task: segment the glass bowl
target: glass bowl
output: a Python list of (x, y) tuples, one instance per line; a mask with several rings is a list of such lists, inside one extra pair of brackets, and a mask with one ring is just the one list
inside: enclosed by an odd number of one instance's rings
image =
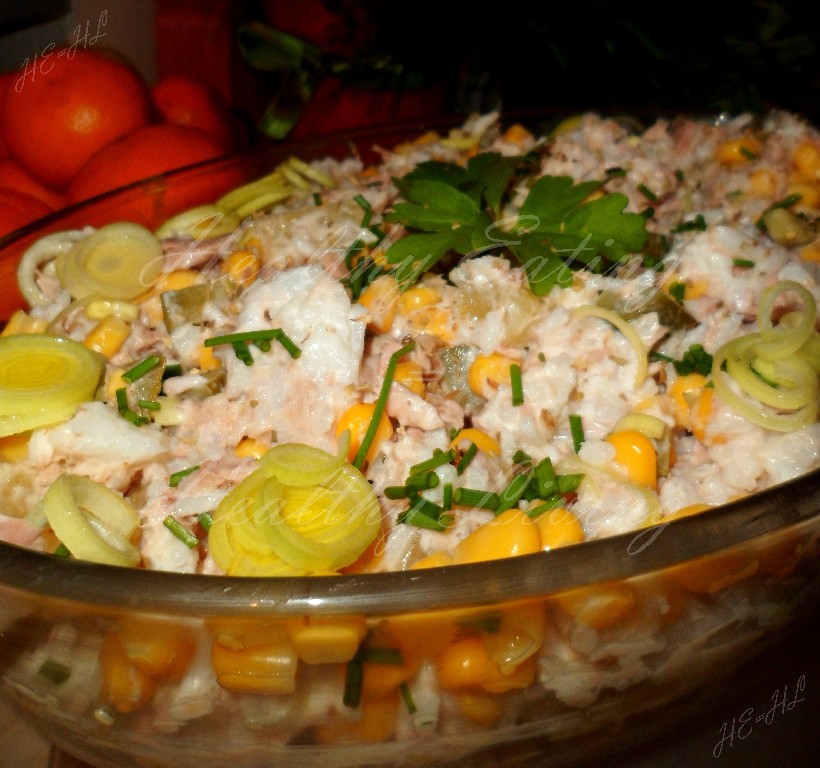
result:
[[(0, 542), (0, 694), (53, 744), (99, 768), (218, 768), (396, 766), (570, 766), (610, 754), (673, 728), (711, 702), (744, 664), (782, 641), (810, 615), (820, 595), (820, 473), (815, 472), (707, 512), (649, 528), (537, 554), (482, 563), (390, 573), (270, 579), (188, 575), (105, 566), (62, 559)], [(15, 282), (16, 262), (30, 243), (49, 232), (129, 218), (153, 227), (180, 210), (212, 199), (297, 150), (301, 157), (369, 151), (421, 133), (418, 125), (266, 148), (251, 155), (209, 162), (140, 183), (54, 214), (0, 241), (1, 320), (22, 304)], [(532, 654), (512, 675), (487, 677), (468, 660), (470, 647), (501, 642), (509, 655)], [(370, 633), (369, 652), (349, 656), (365, 632)], [(362, 676), (361, 700), (351, 702), (349, 682)], [(449, 681), (439, 688), (429, 683), (436, 675)]]

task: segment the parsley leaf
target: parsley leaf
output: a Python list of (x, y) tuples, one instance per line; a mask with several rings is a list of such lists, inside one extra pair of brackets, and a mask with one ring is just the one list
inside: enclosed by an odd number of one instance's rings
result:
[(630, 252), (641, 251), (647, 239), (644, 217), (636, 213), (624, 213), (629, 198), (619, 193), (606, 194), (590, 201), (589, 196), (601, 188), (604, 181), (574, 182), (570, 176), (542, 176), (533, 183), (517, 216), (511, 221), (502, 218), (502, 210), (516, 174), (529, 163), (529, 156), (505, 157), (493, 151), (473, 156), (464, 167), (451, 163), (426, 160), (400, 179), (393, 179), (403, 198), (384, 217), (385, 221), (402, 224), (410, 233), (394, 243), (386, 252), (387, 262), (398, 266), (393, 273), (403, 287), (408, 287), (451, 251), (468, 257), (492, 250), (499, 251), (523, 267), (533, 294), (544, 295), (555, 285), (565, 287), (571, 284), (573, 271), (579, 269), (602, 271), (607, 264), (624, 260)]
[(710, 376), (713, 364), (713, 356), (706, 352), (701, 344), (692, 344), (679, 361), (658, 353), (654, 353), (653, 357), (659, 360), (663, 360), (671, 363), (679, 375), (687, 375), (693, 373), (698, 373), (704, 376)]

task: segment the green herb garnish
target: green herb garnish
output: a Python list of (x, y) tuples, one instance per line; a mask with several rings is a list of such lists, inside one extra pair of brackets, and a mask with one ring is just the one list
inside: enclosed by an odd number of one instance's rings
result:
[(578, 453), (585, 439), (581, 416), (577, 414), (569, 414), (569, 424), (575, 453)]
[(671, 230), (671, 233), (674, 234), (689, 231), (705, 231), (707, 227), (706, 222), (702, 214), (697, 214), (694, 219), (687, 221), (683, 221)]
[(386, 252), (387, 262), (397, 266), (393, 274), (405, 289), (451, 252), (469, 257), (494, 252), (505, 254), (524, 268), (532, 293), (545, 296), (555, 285), (566, 287), (572, 283), (572, 270), (585, 269), (602, 272), (607, 264), (623, 261), (629, 253), (642, 249), (647, 235), (643, 218), (636, 213), (624, 213), (629, 198), (620, 193), (606, 194), (594, 200), (587, 200), (591, 193), (601, 188), (605, 181), (589, 181), (575, 184), (569, 176), (542, 176), (534, 182), (514, 222), (503, 219), (503, 207), (516, 174), (530, 161), (528, 157), (505, 157), (489, 151), (470, 158), (465, 167), (438, 161), (423, 162), (401, 179), (393, 179), (403, 198), (384, 216), (384, 220), (405, 226), (411, 233), (391, 245)]
[(173, 473), (169, 476), (168, 483), (169, 487), (177, 487), (181, 481), (183, 479), (199, 469), (200, 465), (195, 465)]
[(198, 545), (199, 541), (193, 533), (183, 526), (172, 516), (168, 515), (163, 521), (163, 525), (177, 538), (185, 545), (192, 549)]
[(699, 373), (705, 376), (710, 375), (713, 363), (713, 356), (707, 353), (701, 344), (692, 344), (679, 361), (668, 356), (654, 351), (651, 356), (655, 360), (660, 360), (671, 363), (679, 375), (687, 375), (693, 373)]
[(668, 292), (671, 297), (680, 304), (684, 301), (686, 289), (686, 284), (680, 281), (671, 284), (668, 288)]
[(269, 351), (271, 347), (271, 341), (275, 340), (295, 359), (301, 355), (301, 350), (285, 333), (281, 328), (233, 333), (208, 338), (203, 341), (205, 347), (211, 347), (226, 344), (231, 345), (237, 357), (247, 365), (251, 365), (254, 361), (247, 345), (254, 344), (263, 352)]
[(135, 365), (121, 375), (121, 378), (128, 383), (132, 383), (146, 374), (158, 366), (162, 358), (158, 355), (151, 355)]
[(755, 262), (751, 260), (740, 258), (733, 258), (733, 266), (740, 268), (751, 268), (755, 266)]
[(510, 364), (510, 373), (512, 393), (512, 405), (517, 407), (523, 405), (524, 401), (524, 397), (521, 368), (519, 364)]

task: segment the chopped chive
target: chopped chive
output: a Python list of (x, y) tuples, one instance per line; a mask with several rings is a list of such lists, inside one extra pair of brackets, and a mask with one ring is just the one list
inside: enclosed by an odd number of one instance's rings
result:
[(675, 282), (670, 285), (668, 289), (668, 294), (680, 304), (684, 301), (686, 289), (686, 284), (683, 282)]
[(361, 194), (357, 194), (353, 199), (357, 204), (361, 208), (365, 211), (372, 211), (372, 208), (368, 200)]
[(182, 367), (179, 363), (170, 364), (165, 367), (162, 377), (163, 381), (166, 379), (171, 378), (178, 376), (182, 374)]
[(321, 195), (317, 192), (314, 192), (312, 197), (313, 197), (314, 204), (317, 206), (321, 206), (322, 204), (322, 199)]
[(71, 553), (67, 547), (61, 542), (57, 547), (52, 554), (59, 557), (71, 557)]
[(353, 464), (357, 469), (361, 469), (368, 451), (373, 441), (388, 399), (391, 385), (395, 374), (395, 370), (400, 358), (415, 348), (415, 343), (411, 342), (398, 350), (391, 355), (379, 395), (376, 401), (370, 422), (354, 459)]
[(674, 172), (675, 179), (681, 184), (684, 180), (685, 176), (683, 170), (677, 168)]
[(569, 419), (570, 429), (573, 442), (573, 446), (575, 453), (578, 453), (585, 439), (581, 416), (577, 414), (570, 414)]
[(67, 681), (71, 675), (71, 669), (63, 664), (51, 659), (46, 659), (41, 665), (38, 670), (39, 675), (55, 685), (60, 685)]
[(284, 332), (281, 328), (274, 328), (255, 331), (241, 332), (211, 337), (204, 340), (204, 346), (211, 347), (226, 344), (231, 345), (237, 357), (247, 365), (252, 365), (253, 359), (247, 345), (253, 343), (262, 351), (269, 351), (271, 339), (278, 341), (293, 358), (297, 358), (301, 355), (301, 351), (298, 347)]
[(294, 359), (300, 358), (301, 350), (281, 329), (277, 329), (279, 332), (276, 337), (277, 340), (280, 344), (290, 355)]
[(132, 383), (146, 374), (158, 366), (162, 358), (158, 355), (151, 355), (140, 362), (122, 374), (121, 378), (128, 383)]
[(369, 231), (377, 238), (377, 242), (375, 244), (379, 243), (386, 237), (386, 233), (382, 229), (376, 225), (372, 225), (367, 227), (368, 231)]
[(177, 487), (181, 481), (183, 479), (200, 468), (200, 465), (195, 465), (173, 473), (169, 476), (168, 483), (169, 487)]
[(118, 388), (115, 392), (116, 401), (118, 410), (121, 413), (129, 409), (127, 399), (127, 393), (125, 388)]
[(399, 689), (402, 699), (409, 714), (416, 714), (417, 708), (414, 701), (409, 687), (406, 681), (402, 681), (400, 684)]
[(410, 475), (420, 474), (444, 465), (450, 463), (455, 457), (455, 451), (451, 449), (447, 451), (443, 451), (437, 450), (431, 458), (411, 466), (408, 473)]
[(770, 211), (782, 208), (787, 209), (802, 200), (802, 194), (796, 193), (792, 193), (768, 206), (761, 216), (757, 220), (755, 224), (758, 229), (762, 230), (766, 230), (765, 217), (766, 213)]
[(571, 493), (577, 490), (584, 476), (581, 472), (576, 474), (566, 474), (557, 476), (557, 488), (559, 493)]
[(383, 492), (386, 498), (394, 500), (413, 497), (417, 492), (416, 489), (410, 488), (406, 486), (389, 486), (384, 488)]
[(671, 231), (672, 234), (682, 233), (688, 231), (705, 231), (707, 227), (706, 221), (702, 214), (697, 214), (693, 219), (686, 221), (682, 221), (675, 227)]
[(441, 505), (444, 510), (450, 510), (452, 506), (453, 487), (451, 483), (445, 483), (442, 489), (442, 500)]
[(346, 666), (345, 679), (343, 695), (343, 703), (346, 707), (355, 708), (359, 706), (361, 700), (364, 666), (364, 649), (360, 645), (360, 648)]
[(122, 417), (129, 421), (136, 426), (141, 426), (151, 420), (147, 418), (136, 413), (129, 408), (127, 400), (127, 394), (125, 388), (118, 388), (115, 393), (118, 411)]
[(655, 210), (653, 207), (650, 206), (639, 212), (640, 216), (647, 220), (654, 218)]
[(461, 487), (455, 489), (453, 493), (453, 502), (458, 505), (481, 508), (496, 511), (500, 504), (500, 499), (497, 493), (489, 491)]
[(213, 522), (211, 514), (207, 512), (205, 512), (198, 515), (197, 519), (200, 525), (207, 534), (210, 530)]
[(467, 468), (477, 453), (479, 447), (472, 441), (463, 455), (457, 466), (457, 475), (461, 475)]
[(527, 510), (527, 516), (534, 519), (540, 516), (546, 512), (560, 507), (564, 502), (563, 498), (557, 495), (551, 497), (540, 504)]
[(739, 151), (746, 159), (753, 160), (757, 159), (759, 156), (747, 147), (743, 145), (739, 145)]
[(361, 251), (364, 245), (363, 241), (360, 239), (355, 239), (350, 245), (344, 255), (344, 264), (349, 271), (353, 265), (353, 258), (357, 253)]
[(138, 406), (147, 410), (161, 410), (161, 404), (157, 401), (153, 400), (149, 400), (139, 399), (137, 402)]
[(659, 198), (657, 194), (652, 191), (644, 184), (638, 185), (638, 190), (651, 202), (657, 202)]
[(755, 262), (751, 260), (739, 258), (733, 258), (733, 266), (740, 268), (751, 268), (755, 266)]
[(168, 515), (163, 521), (163, 525), (177, 538), (183, 543), (190, 548), (196, 547), (199, 542), (196, 536), (183, 526), (172, 516)]
[(621, 167), (610, 167), (605, 170), (605, 174), (610, 178), (621, 177), (626, 177), (626, 170)]
[(520, 449), (517, 449), (512, 456), (512, 460), (514, 464), (524, 465), (527, 466), (532, 465), (533, 461), (532, 457), (524, 451)]
[(539, 462), (533, 471), (532, 477), (539, 497), (547, 497), (553, 495), (557, 489), (557, 476), (550, 458), (546, 457)]
[(413, 500), (410, 509), (421, 513), (435, 519), (436, 518), (440, 517), (442, 510), (440, 506), (422, 497), (418, 497)]
[(510, 365), (510, 372), (512, 392), (512, 405), (517, 407), (524, 404), (524, 397), (521, 368), (520, 365), (514, 363)]
[(363, 652), (363, 662), (399, 666), (404, 663), (403, 654), (399, 648), (383, 647), (366, 647)]
[(440, 532), (444, 532), (453, 521), (453, 516), (445, 514), (440, 514), (433, 516), (427, 514), (414, 507), (412, 507), (398, 515), (397, 522)]
[(428, 471), (430, 472), (419, 473), (409, 476), (406, 481), (406, 486), (408, 489), (423, 490), (434, 488), (438, 486), (439, 482), (439, 476), (433, 471)]
[(247, 366), (253, 365), (254, 360), (246, 342), (242, 341), (233, 341), (231, 344), (233, 350), (237, 358)]
[(499, 505), (496, 510), (496, 515), (515, 506), (522, 497), (530, 483), (532, 472), (524, 474), (519, 474), (514, 477), (500, 494), (499, 499)]

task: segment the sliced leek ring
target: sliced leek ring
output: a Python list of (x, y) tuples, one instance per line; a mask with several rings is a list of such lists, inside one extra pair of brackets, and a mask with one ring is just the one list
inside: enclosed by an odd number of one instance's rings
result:
[(629, 322), (613, 311), (596, 305), (582, 305), (573, 310), (574, 318), (581, 319), (587, 317), (596, 317), (607, 321), (617, 328), (634, 349), (636, 357), (636, 365), (634, 383), (636, 387), (641, 385), (646, 378), (648, 370), (648, 350), (636, 331)]
[(135, 223), (121, 222), (104, 226), (78, 242), (67, 252), (58, 254), (56, 261), (57, 276), (64, 288), (77, 300), (96, 293), (105, 298), (127, 300), (135, 298), (145, 292), (161, 276), (163, 269), (163, 254), (161, 242), (149, 229)]
[(129, 503), (114, 491), (87, 477), (70, 474), (60, 476), (50, 487), (43, 498), (43, 508), (49, 524), (58, 538), (76, 558), (93, 562), (134, 568), (141, 560), (140, 550), (130, 542), (139, 525), (139, 514)]
[(47, 262), (52, 262), (59, 254), (68, 252), (86, 234), (81, 230), (71, 230), (46, 235), (35, 242), (23, 255), (18, 266), (17, 275), (19, 288), (23, 297), (31, 307), (50, 304), (50, 300), (39, 288), (36, 282), (36, 273)]
[(167, 220), (154, 233), (159, 239), (174, 238), (191, 238), (197, 240), (220, 237), (232, 233), (241, 223), (239, 216), (232, 212), (213, 204), (207, 204), (184, 211)]
[(5, 417), (6, 429), (16, 423), (21, 431), (57, 423), (68, 418), (79, 404), (92, 400), (103, 372), (104, 362), (101, 356), (72, 339), (42, 334), (20, 334), (0, 338), (0, 417)]
[(260, 461), (258, 467), (222, 500), (214, 513), (209, 536), (210, 554), (218, 566), (231, 575), (304, 575), (318, 571), (336, 571), (354, 561), (372, 542), (380, 529), (381, 511), (375, 492), (359, 470), (339, 457), (308, 445), (289, 443), (272, 447)]
[(72, 405), (63, 408), (57, 407), (9, 416), (0, 416), (0, 437), (6, 437), (12, 435), (19, 435), (28, 431), (45, 428), (58, 425), (70, 419), (76, 411), (76, 406)]

